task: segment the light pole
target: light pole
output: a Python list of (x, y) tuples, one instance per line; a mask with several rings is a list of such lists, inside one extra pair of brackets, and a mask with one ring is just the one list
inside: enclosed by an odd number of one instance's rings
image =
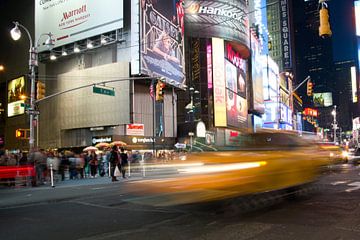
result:
[(334, 142), (336, 145), (336, 131), (337, 127), (336, 116), (336, 105), (334, 105), (334, 108), (332, 112), (331, 113), (334, 117), (333, 122), (334, 138)]
[(29, 114), (30, 116), (30, 126), (29, 147), (29, 151), (32, 151), (34, 147), (34, 125), (33, 120), (34, 122), (35, 99), (35, 69), (38, 65), (38, 54), (37, 50), (38, 42), (42, 36), (48, 36), (47, 41), (46, 39), (45, 44), (48, 48), (50, 50), (53, 48), (54, 44), (51, 33), (41, 34), (35, 46), (33, 45), (33, 41), (30, 33), (27, 28), (18, 22), (12, 22), (16, 25), (10, 32), (12, 39), (16, 41), (20, 39), (21, 35), (21, 31), (20, 31), (19, 27), (25, 30), (27, 34), (29, 41), (30, 45), (29, 54), (29, 65), (31, 85)]

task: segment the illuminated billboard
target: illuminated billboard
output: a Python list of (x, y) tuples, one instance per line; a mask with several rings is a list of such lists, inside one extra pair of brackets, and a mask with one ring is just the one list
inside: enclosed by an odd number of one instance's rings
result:
[(21, 105), (26, 101), (24, 101), (24, 97), (26, 93), (25, 84), (25, 78), (26, 77), (22, 76), (21, 77), (11, 80), (8, 84), (8, 108), (7, 106), (8, 112), (8, 117), (16, 116), (17, 115), (24, 114), (24, 106)]
[(247, 103), (246, 99), (242, 97), (238, 94), (240, 85), (238, 80), (243, 78), (237, 68), (227, 60), (225, 61), (226, 75), (225, 73), (226, 81), (226, 96), (227, 114), (227, 125), (233, 127), (240, 128), (242, 123), (246, 122), (247, 118)]
[(352, 102), (355, 103), (357, 102), (357, 92), (356, 75), (356, 69), (354, 65), (352, 68), (351, 66), (351, 75), (352, 91)]
[(263, 88), (263, 71), (262, 58), (260, 54), (261, 49), (260, 46), (259, 42), (255, 38), (253, 35), (251, 45), (253, 55), (251, 59), (252, 63), (252, 72), (253, 94), (253, 98), (254, 110), (258, 111), (260, 113), (264, 113)]
[(175, 1), (161, 0), (155, 1), (141, 0), (141, 7), (141, 73), (151, 76), (161, 76), (177, 84), (181, 84), (185, 81), (184, 68), (183, 36), (184, 38), (183, 23), (184, 13), (182, 5), (182, 0)]
[(213, 80), (214, 116), (214, 122), (216, 127), (227, 127), (226, 112), (226, 104), (225, 81), (225, 70), (224, 57), (225, 59), (224, 52), (224, 40), (216, 38), (212, 38), (212, 44), (213, 50), (212, 48), (213, 58), (212, 60), (213, 64)]
[(354, 4), (355, 9), (355, 13), (356, 29), (356, 34), (359, 38), (360, 36), (360, 1), (355, 1)]
[[(70, 43), (104, 33), (117, 29), (123, 28), (123, 0), (105, 0), (99, 1), (85, 0), (69, 1), (61, 0), (55, 1), (35, 0), (35, 36), (50, 32), (53, 36), (55, 40), (55, 47), (61, 46)], [(39, 51), (43, 51), (46, 50), (45, 46), (39, 46)]]
[(317, 107), (325, 107), (332, 106), (333, 104), (332, 93), (330, 92), (325, 92), (323, 93), (315, 93), (313, 94), (313, 98), (314, 106)]
[(237, 51), (245, 58), (248, 58), (249, 54), (248, 15), (248, 3), (244, 0), (234, 0), (230, 1), (226, 0), (185, 0), (185, 23), (187, 34), (192, 37), (208, 38), (217, 37), (232, 42)]

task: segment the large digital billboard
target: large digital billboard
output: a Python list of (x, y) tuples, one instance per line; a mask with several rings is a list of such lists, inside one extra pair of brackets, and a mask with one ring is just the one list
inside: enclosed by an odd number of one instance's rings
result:
[(224, 40), (217, 38), (212, 38), (212, 44), (213, 50), (212, 48), (213, 57), (212, 61), (213, 65), (213, 84), (214, 118), (214, 123), (216, 127), (226, 127), (227, 125), (226, 103), (225, 82), (225, 69), (224, 58), (225, 60), (224, 51)]
[(356, 34), (359, 38), (360, 36), (360, 1), (355, 1), (354, 3), (355, 11), (356, 30)]
[(185, 80), (183, 66), (184, 68), (183, 36), (184, 38), (183, 23), (184, 13), (182, 5), (182, 0), (175, 1), (161, 0), (154, 1), (146, 0), (142, 0), (140, 6), (141, 4), (141, 73), (151, 76), (161, 76), (175, 83), (182, 84)]
[(252, 40), (251, 45), (253, 54), (251, 59), (252, 63), (252, 74), (253, 94), (253, 98), (254, 110), (258, 111), (260, 113), (264, 113), (264, 109), (263, 84), (263, 67), (262, 62), (263, 64), (262, 58), (260, 53), (261, 49), (261, 47), (258, 41), (255, 37), (256, 36), (252, 36)]
[(188, 35), (194, 37), (209, 38), (216, 37), (233, 42), (237, 52), (241, 54), (243, 58), (248, 58), (249, 54), (248, 19), (248, 5), (247, 1), (243, 0), (185, 0), (185, 22), (186, 30)]
[(317, 107), (328, 107), (333, 105), (332, 93), (330, 92), (326, 92), (322, 93), (315, 93), (313, 94), (313, 98), (314, 106)]
[(22, 76), (20, 77), (9, 81), (8, 86), (8, 108), (7, 106), (8, 112), (8, 117), (16, 116), (17, 115), (24, 114), (24, 106), (21, 105), (26, 101), (24, 101), (24, 97), (26, 93), (25, 84), (25, 78), (26, 77)]
[[(117, 29), (121, 29), (123, 26), (123, 0), (104, 0), (100, 1), (86, 0), (78, 0), (74, 1), (64, 0), (35, 0), (35, 37), (45, 33), (52, 33), (55, 40), (55, 47), (61, 46), (70, 43), (104, 33)], [(46, 50), (45, 46), (39, 45), (39, 51), (42, 51)]]
[(245, 98), (246, 94), (245, 76), (243, 72), (230, 62), (227, 60), (225, 60), (225, 67), (226, 89), (227, 123), (228, 126), (239, 128), (247, 121), (247, 102)]

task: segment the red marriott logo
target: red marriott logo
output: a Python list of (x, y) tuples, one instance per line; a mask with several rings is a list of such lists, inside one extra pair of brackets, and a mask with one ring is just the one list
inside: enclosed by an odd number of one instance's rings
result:
[(63, 17), (61, 21), (65, 21), (69, 19), (70, 18), (83, 13), (87, 12), (87, 7), (86, 5), (82, 5), (82, 7), (66, 12), (63, 12)]

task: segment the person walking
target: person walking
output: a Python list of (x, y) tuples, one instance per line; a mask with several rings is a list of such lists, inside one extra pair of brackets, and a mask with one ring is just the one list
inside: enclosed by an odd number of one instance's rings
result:
[(91, 178), (95, 178), (97, 174), (98, 162), (96, 154), (93, 150), (90, 155), (89, 161), (91, 176)]
[(120, 167), (119, 166), (120, 162), (120, 159), (118, 151), (118, 147), (115, 145), (114, 145), (111, 150), (109, 159), (110, 167), (110, 171), (112, 179), (112, 182), (117, 181), (118, 181), (115, 175), (114, 174), (116, 166)]
[(125, 149), (123, 148), (121, 148), (120, 158), (121, 164), (121, 168), (122, 176), (125, 180), (126, 177), (125, 176), (128, 166), (128, 156), (126, 152), (125, 154)]

